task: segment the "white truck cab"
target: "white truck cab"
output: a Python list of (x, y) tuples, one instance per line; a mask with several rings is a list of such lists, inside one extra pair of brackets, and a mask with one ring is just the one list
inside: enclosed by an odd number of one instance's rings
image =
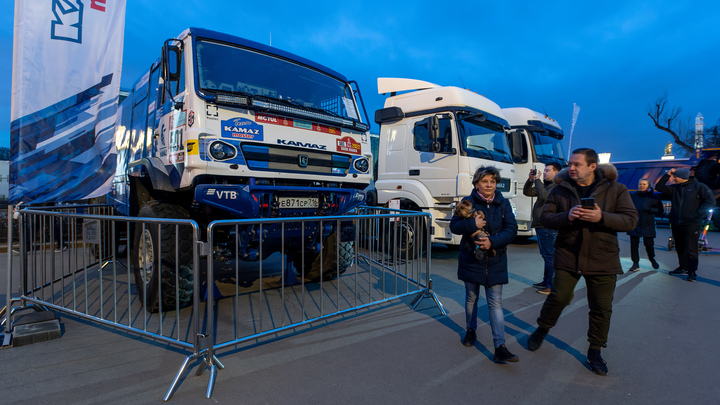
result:
[(380, 126), (380, 140), (377, 177), (375, 187), (378, 205), (385, 205), (391, 200), (400, 200), (400, 208), (430, 213), (432, 217), (430, 233), (432, 242), (453, 245), (459, 245), (461, 236), (452, 234), (449, 225), (455, 205), (473, 191), (472, 178), (477, 168), (484, 165), (492, 165), (500, 170), (502, 180), (497, 187), (505, 197), (511, 199), (517, 191), (510, 186), (516, 184), (515, 173), (506, 132), (510, 127), (500, 107), (492, 101), (472, 91), (451, 86), (442, 86), (419, 80), (392, 78), (378, 78), (378, 94), (389, 94), (383, 109), (376, 111), (375, 120)]

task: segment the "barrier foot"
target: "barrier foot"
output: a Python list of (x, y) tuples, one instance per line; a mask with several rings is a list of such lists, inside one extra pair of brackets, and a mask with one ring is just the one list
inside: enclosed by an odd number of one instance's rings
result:
[(206, 393), (206, 398), (210, 399), (212, 396), (213, 391), (215, 383), (217, 368), (213, 363), (210, 367), (210, 376)]
[(411, 309), (414, 310), (424, 298), (432, 298), (438, 308), (442, 314), (446, 316), (447, 314), (443, 306), (440, 302), (436, 294), (429, 290), (425, 290), (418, 293), (411, 303)]
[(187, 357), (186, 358), (177, 374), (172, 383), (170, 388), (166, 394), (163, 400), (168, 401), (174, 394), (178, 388), (180, 379), (187, 369), (189, 364), (191, 360), (197, 357), (196, 355), (192, 355)]

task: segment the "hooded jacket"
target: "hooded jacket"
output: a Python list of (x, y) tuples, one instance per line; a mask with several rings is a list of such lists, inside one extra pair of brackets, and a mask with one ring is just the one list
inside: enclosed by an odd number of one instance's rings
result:
[(716, 206), (715, 201), (712, 191), (705, 184), (697, 182), (693, 177), (684, 183), (667, 185), (670, 175), (667, 173), (661, 177), (656, 186), (656, 190), (666, 194), (672, 194), (671, 200), (672, 205), (669, 217), (671, 225), (702, 226), (703, 220), (708, 214), (710, 209)]
[(631, 197), (638, 213), (638, 226), (627, 234), (631, 236), (656, 238), (655, 216), (663, 213), (664, 208), (660, 199), (654, 192), (653, 188), (649, 188), (645, 191), (638, 191), (631, 193)]
[(582, 203), (575, 187), (575, 181), (570, 178), (568, 168), (564, 169), (555, 176), (554, 180), (557, 185), (550, 193), (543, 207), (542, 222), (546, 228), (558, 230), (554, 252), (554, 268), (585, 275), (607, 275), (623, 273), (620, 261), (617, 232), (628, 232), (637, 226), (637, 212), (626, 186), (617, 182), (617, 171), (613, 165), (602, 164), (594, 171), (595, 179), (590, 194), (602, 211), (602, 219), (597, 224), (577, 219), (571, 222), (567, 216), (571, 208)]
[(454, 215), (451, 220), (450, 228), (453, 233), (462, 235), (458, 260), (458, 278), (462, 281), (475, 283), (489, 287), (495, 285), (508, 283), (508, 276), (506, 246), (512, 242), (517, 234), (517, 225), (510, 202), (502, 196), (500, 192), (496, 191), (492, 203), (486, 203), (478, 195), (474, 189), (470, 196), (463, 199), (472, 203), (476, 211), (482, 211), (485, 215), (486, 225), (484, 229), (488, 232), (492, 250), (496, 251), (494, 256), (488, 255), (479, 261), (474, 254), (475, 244), (471, 237), (472, 233), (478, 230), (474, 218), (465, 218)]

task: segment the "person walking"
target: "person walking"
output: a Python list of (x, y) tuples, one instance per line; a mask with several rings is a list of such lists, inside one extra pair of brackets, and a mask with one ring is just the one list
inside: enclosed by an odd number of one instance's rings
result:
[(582, 276), (586, 281), (589, 316), (587, 361), (591, 371), (599, 375), (608, 375), (607, 364), (601, 356), (601, 348), (606, 347), (612, 311), (612, 302), (618, 274), (623, 273), (620, 261), (617, 232), (628, 232), (637, 226), (637, 213), (627, 188), (617, 181), (617, 170), (611, 165), (598, 166), (598, 155), (593, 149), (581, 148), (573, 151), (569, 160), (569, 167), (561, 171), (555, 178), (556, 187), (550, 192), (543, 207), (542, 222), (545, 227), (558, 230), (554, 253), (555, 274), (551, 291), (544, 303), (537, 321), (538, 326), (528, 339), (527, 347), (531, 351), (538, 350), (550, 329), (554, 327), (564, 308), (571, 303), (577, 283)]
[(639, 271), (639, 245), (641, 236), (649, 260), (653, 269), (658, 269), (660, 264), (655, 260), (654, 243), (654, 238), (656, 237), (655, 216), (661, 214), (664, 210), (661, 199), (654, 192), (648, 179), (641, 179), (638, 184), (638, 191), (630, 194), (638, 214), (638, 227), (627, 233), (630, 237), (631, 253), (631, 258), (633, 263), (629, 270), (635, 272)]
[[(687, 275), (686, 281), (695, 282), (697, 277), (699, 249), (698, 245), (701, 227), (711, 208), (715, 207), (716, 203), (712, 191), (704, 184), (691, 177), (689, 169), (673, 169), (661, 177), (656, 186), (657, 191), (671, 195), (671, 208), (669, 216), (671, 227), (671, 233), (675, 244), (679, 265), (675, 270), (668, 272), (673, 275)], [(671, 176), (673, 184), (667, 184)]]
[[(466, 294), (465, 302), (466, 324), (466, 334), (462, 341), (463, 345), (471, 347), (476, 340), (477, 318), (477, 304), (480, 286), (484, 287), (489, 313), (490, 322), (495, 350), (494, 361), (498, 363), (518, 362), (518, 356), (510, 352), (505, 345), (504, 326), (504, 316), (502, 306), (502, 286), (508, 283), (508, 274), (506, 246), (513, 241), (517, 233), (517, 225), (510, 202), (496, 189), (501, 179), (499, 170), (492, 166), (481, 166), (475, 173), (473, 179), (474, 191), (463, 200), (469, 200), (476, 212), (484, 213), (484, 220), (479, 214), (469, 218), (455, 214), (451, 219), (450, 228), (453, 233), (462, 235), (458, 260), (458, 278), (464, 282)], [(475, 241), (472, 235), (479, 230), (486, 231)]]
[(523, 188), (523, 195), (530, 197), (537, 197), (533, 206), (531, 227), (535, 229), (539, 249), (544, 262), (544, 272), (542, 281), (533, 285), (534, 287), (539, 288), (538, 293), (547, 295), (551, 292), (552, 279), (554, 272), (552, 263), (553, 259), (554, 245), (557, 234), (557, 230), (545, 228), (541, 223), (541, 216), (544, 203), (549, 193), (555, 186), (553, 179), (556, 174), (563, 168), (559, 163), (550, 163), (545, 166), (542, 180), (538, 177), (536, 169), (531, 170), (528, 178)]

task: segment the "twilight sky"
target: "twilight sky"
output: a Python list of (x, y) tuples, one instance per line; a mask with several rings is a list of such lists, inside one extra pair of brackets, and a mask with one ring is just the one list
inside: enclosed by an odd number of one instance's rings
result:
[[(384, 104), (384, 97), (377, 94), (377, 77), (404, 77), (467, 88), (484, 95), (504, 107), (526, 107), (549, 114), (569, 135), (573, 102), (581, 107), (572, 142), (572, 148), (584, 146), (612, 154), (612, 161), (659, 158), (670, 136), (656, 129), (647, 115), (648, 105), (667, 91), (670, 106), (683, 106), (683, 118), (693, 118), (701, 111), (707, 125), (716, 125), (720, 117), (720, 5), (717, 1), (689, 0), (680, 2), (661, 0), (585, 2), (571, 1), (472, 1), (449, 3), (430, 1), (319, 1), (305, 2), (275, 1), (251, 2), (232, 0), (166, 2), (154, 0), (128, 0), (121, 87), (129, 88), (159, 55), (161, 44), (191, 26), (207, 28), (265, 43), (321, 63), (358, 82), (370, 116)], [(10, 5), (0, 17), (0, 53), (8, 55), (0, 61), (0, 146), (9, 146), (13, 19)], [(378, 133), (378, 126), (373, 123), (372, 133)]]

